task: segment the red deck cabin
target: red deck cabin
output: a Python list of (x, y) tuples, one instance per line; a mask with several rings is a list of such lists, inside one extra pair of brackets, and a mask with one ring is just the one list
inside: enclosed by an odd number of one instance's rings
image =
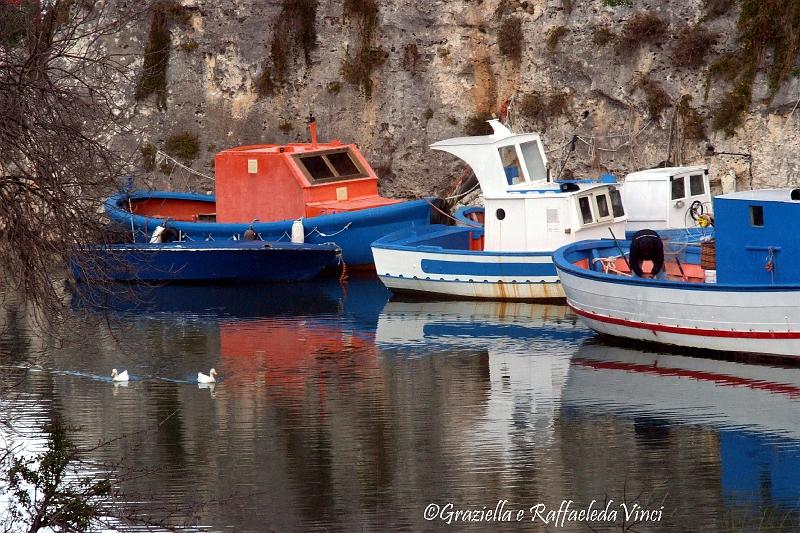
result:
[(353, 211), (397, 203), (402, 201), (381, 197), (378, 192), (378, 178), (356, 146), (334, 140), (327, 143), (309, 143), (245, 146), (222, 151), (215, 157), (216, 189), (216, 221), (222, 223), (244, 223), (257, 219), (262, 222), (274, 221)]

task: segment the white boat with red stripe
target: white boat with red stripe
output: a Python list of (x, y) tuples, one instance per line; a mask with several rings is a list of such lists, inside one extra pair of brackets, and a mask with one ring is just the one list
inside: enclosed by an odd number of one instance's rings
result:
[(584, 241), (564, 246), (554, 253), (554, 262), (569, 306), (589, 327), (603, 334), (664, 344), (733, 352), (750, 352), (800, 357), (800, 266), (794, 222), (800, 218), (800, 189), (772, 189), (728, 194), (713, 199), (716, 219), (715, 270), (701, 267), (701, 246), (666, 247), (666, 279), (631, 277), (627, 257), (630, 242), (608, 240)]

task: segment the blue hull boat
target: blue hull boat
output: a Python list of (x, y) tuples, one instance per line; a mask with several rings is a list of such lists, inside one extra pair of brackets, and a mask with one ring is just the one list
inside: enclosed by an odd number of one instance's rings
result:
[(325, 269), (339, 264), (341, 252), (338, 246), (331, 244), (310, 244), (276, 243), (257, 241), (219, 241), (215, 242), (191, 242), (115, 244), (92, 247), (72, 259), (72, 269), (75, 279), (81, 281), (101, 279), (105, 280), (139, 282), (197, 282), (202, 281), (231, 282), (287, 282), (308, 280), (318, 275)]
[[(251, 224), (247, 223), (217, 223), (214, 218), (216, 201), (214, 196), (198, 194), (154, 191), (115, 195), (107, 200), (104, 207), (109, 218), (122, 229), (134, 232), (137, 242), (146, 240), (154, 229), (168, 217), (170, 227), (180, 232), (185, 239), (198, 242), (212, 240), (218, 243), (240, 239)], [(431, 209), (430, 200), (422, 199), (359, 210), (334, 213), (302, 219), (306, 243), (313, 244), (333, 243), (341, 248), (343, 259), (349, 267), (372, 267), (374, 263), (370, 246), (373, 241), (387, 234), (414, 226), (424, 226), (430, 224)], [(256, 222), (252, 224), (254, 230), (264, 241), (287, 242), (291, 240), (293, 219), (270, 222)], [(147, 215), (136, 213), (148, 211)]]

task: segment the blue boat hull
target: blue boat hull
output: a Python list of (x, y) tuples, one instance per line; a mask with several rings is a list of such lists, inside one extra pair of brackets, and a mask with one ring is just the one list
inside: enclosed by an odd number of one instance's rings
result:
[(103, 280), (145, 282), (194, 282), (203, 281), (226, 282), (253, 282), (257, 281), (278, 282), (305, 281), (317, 276), (323, 269), (339, 264), (340, 249), (334, 245), (310, 245), (286, 243), (271, 243), (259, 241), (219, 242), (109, 245), (93, 247), (74, 257), (72, 263), (72, 271), (76, 280)]
[[(430, 224), (431, 207), (428, 199), (423, 199), (356, 211), (339, 213), (303, 219), (306, 236), (304, 242), (314, 244), (333, 243), (341, 247), (343, 260), (350, 266), (361, 267), (372, 267), (374, 263), (370, 246), (372, 242), (387, 234), (414, 226), (424, 226)], [(131, 214), (128, 209), (128, 201), (148, 199), (183, 200), (208, 203), (211, 208), (215, 202), (215, 197), (198, 194), (162, 192), (142, 192), (129, 195), (121, 194), (109, 198), (105, 204), (105, 211), (112, 221), (128, 231), (135, 230), (137, 241), (144, 241), (164, 219)], [(240, 239), (250, 223), (228, 223), (171, 221), (170, 225), (192, 241), (205, 241), (210, 238), (216, 241), (226, 241)], [(252, 225), (264, 241), (290, 241), (292, 219), (274, 222), (259, 222)]]

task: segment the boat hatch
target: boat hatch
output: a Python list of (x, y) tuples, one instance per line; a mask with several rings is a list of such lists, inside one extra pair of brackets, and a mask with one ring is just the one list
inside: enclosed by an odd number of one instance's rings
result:
[(350, 155), (349, 148), (342, 149), (293, 155), (295, 162), (310, 183), (326, 183), (368, 177), (368, 173), (364, 170), (356, 159)]

